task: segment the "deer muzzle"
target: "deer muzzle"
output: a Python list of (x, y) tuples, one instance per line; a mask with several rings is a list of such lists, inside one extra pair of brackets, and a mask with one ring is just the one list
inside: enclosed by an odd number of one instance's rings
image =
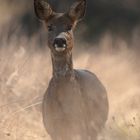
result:
[(53, 44), (54, 47), (57, 52), (61, 52), (65, 51), (67, 47), (67, 43), (66, 38), (64, 33), (62, 33), (56, 37)]

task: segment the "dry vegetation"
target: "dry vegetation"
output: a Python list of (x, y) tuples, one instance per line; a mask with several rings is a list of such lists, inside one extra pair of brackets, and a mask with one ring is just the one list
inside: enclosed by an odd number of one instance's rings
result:
[[(48, 140), (50, 139), (45, 130), (43, 126), (41, 112), (41, 104), (43, 95), (47, 87), (49, 80), (51, 76), (51, 64), (49, 52), (47, 48), (41, 48), (38, 46), (36, 41), (38, 37), (37, 35), (33, 36), (30, 41), (25, 37), (19, 39), (15, 34), (11, 39), (7, 41), (7, 36), (5, 32), (3, 35), (1, 31), (2, 37), (2, 42), (0, 48), (0, 118), (0, 139), (5, 140)], [(80, 43), (76, 45), (80, 47), (75, 48), (74, 53), (74, 67), (79, 68), (88, 69), (95, 73), (98, 76), (105, 86), (108, 92), (109, 101), (110, 107), (109, 118), (106, 127), (103, 131), (99, 138), (105, 140), (140, 140), (140, 72), (139, 74), (140, 69), (139, 56), (137, 52), (140, 50), (133, 48), (138, 48), (139, 44), (139, 31), (134, 31), (132, 47), (124, 41), (120, 39), (114, 40), (109, 33), (105, 34), (99, 44), (95, 45), (92, 45)], [(10, 18), (6, 17), (0, 20), (0, 27), (2, 28), (4, 23), (10, 22)], [(0, 9), (0, 11), (5, 12), (5, 8)], [(14, 13), (15, 9), (10, 10)], [(1, 2), (3, 5), (7, 3)]]
[[(29, 48), (28, 47), (18, 45), (18, 46), (11, 44), (11, 46), (2, 46), (0, 50), (0, 84), (0, 108), (1, 112), (0, 117), (0, 138), (6, 140), (27, 140), (38, 139), (42, 140), (49, 139), (45, 131), (42, 123), (41, 110), (41, 103), (43, 94), (47, 87), (51, 74), (51, 64), (48, 49), (38, 49), (33, 42), (33, 46)], [(138, 140), (140, 137), (140, 116), (139, 112), (140, 90), (139, 84), (140, 84), (139, 64), (137, 60), (136, 54), (130, 49), (125, 48), (124, 42), (120, 42), (119, 46), (123, 46), (118, 50), (112, 50), (111, 47), (105, 47), (110, 44), (111, 38), (105, 38), (99, 46), (103, 49), (96, 50), (93, 48), (86, 49), (81, 47), (80, 51), (79, 53), (79, 49), (75, 49), (74, 56), (75, 63), (75, 67), (80, 68), (85, 68), (90, 70), (97, 74), (106, 87), (107, 88), (110, 105), (110, 113), (106, 128), (103, 132), (102, 137), (107, 140), (113, 140), (111, 139), (120, 140)]]

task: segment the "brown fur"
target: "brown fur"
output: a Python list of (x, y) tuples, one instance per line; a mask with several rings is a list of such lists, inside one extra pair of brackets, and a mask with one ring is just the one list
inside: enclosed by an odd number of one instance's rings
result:
[[(86, 5), (86, 0), (80, 0), (74, 4), (70, 9), (70, 11), (64, 14), (52, 12), (50, 12), (50, 5), (48, 10), (44, 9), (45, 16), (43, 15), (42, 10), (38, 12), (37, 4), (34, 6), (37, 12), (37, 16), (41, 14), (41, 19), (43, 17), (47, 27), (51, 30), (48, 34), (48, 44), (51, 51), (52, 62), (53, 68), (53, 76), (50, 82), (47, 90), (44, 96), (43, 105), (43, 118), (44, 124), (48, 133), (49, 133), (53, 140), (96, 140), (98, 134), (104, 126), (108, 116), (108, 102), (106, 90), (95, 74), (85, 70), (77, 70), (73, 69), (72, 54), (72, 49), (74, 45), (73, 40), (73, 30), (76, 25), (77, 21), (81, 19), (84, 14)], [(64, 31), (67, 45), (66, 49), (62, 52), (57, 52), (53, 45), (54, 40), (58, 35)], [(47, 2), (44, 0), (34, 0), (38, 3), (42, 1)], [(71, 29), (68, 29), (68, 26), (71, 26)], [(46, 13), (52, 13), (49, 15)]]

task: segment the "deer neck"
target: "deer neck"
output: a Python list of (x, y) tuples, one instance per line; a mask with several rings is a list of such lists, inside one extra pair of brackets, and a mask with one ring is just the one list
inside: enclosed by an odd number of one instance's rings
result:
[(65, 54), (60, 55), (59, 53), (59, 55), (57, 54), (51, 53), (52, 60), (53, 72), (53, 77), (56, 78), (70, 78), (74, 77), (73, 63), (72, 60), (72, 52), (70, 51)]

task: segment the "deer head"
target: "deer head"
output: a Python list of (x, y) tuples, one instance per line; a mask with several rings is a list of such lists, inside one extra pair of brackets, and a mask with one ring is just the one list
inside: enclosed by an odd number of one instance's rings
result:
[(52, 8), (47, 2), (46, 0), (34, 0), (34, 4), (35, 10), (36, 15), (39, 19), (44, 21), (48, 31), (48, 45), (52, 52), (60, 54), (61, 53), (66, 53), (73, 48), (73, 31), (77, 23), (84, 17), (86, 9), (86, 0), (77, 0), (70, 8), (67, 12), (63, 13), (56, 13)]

